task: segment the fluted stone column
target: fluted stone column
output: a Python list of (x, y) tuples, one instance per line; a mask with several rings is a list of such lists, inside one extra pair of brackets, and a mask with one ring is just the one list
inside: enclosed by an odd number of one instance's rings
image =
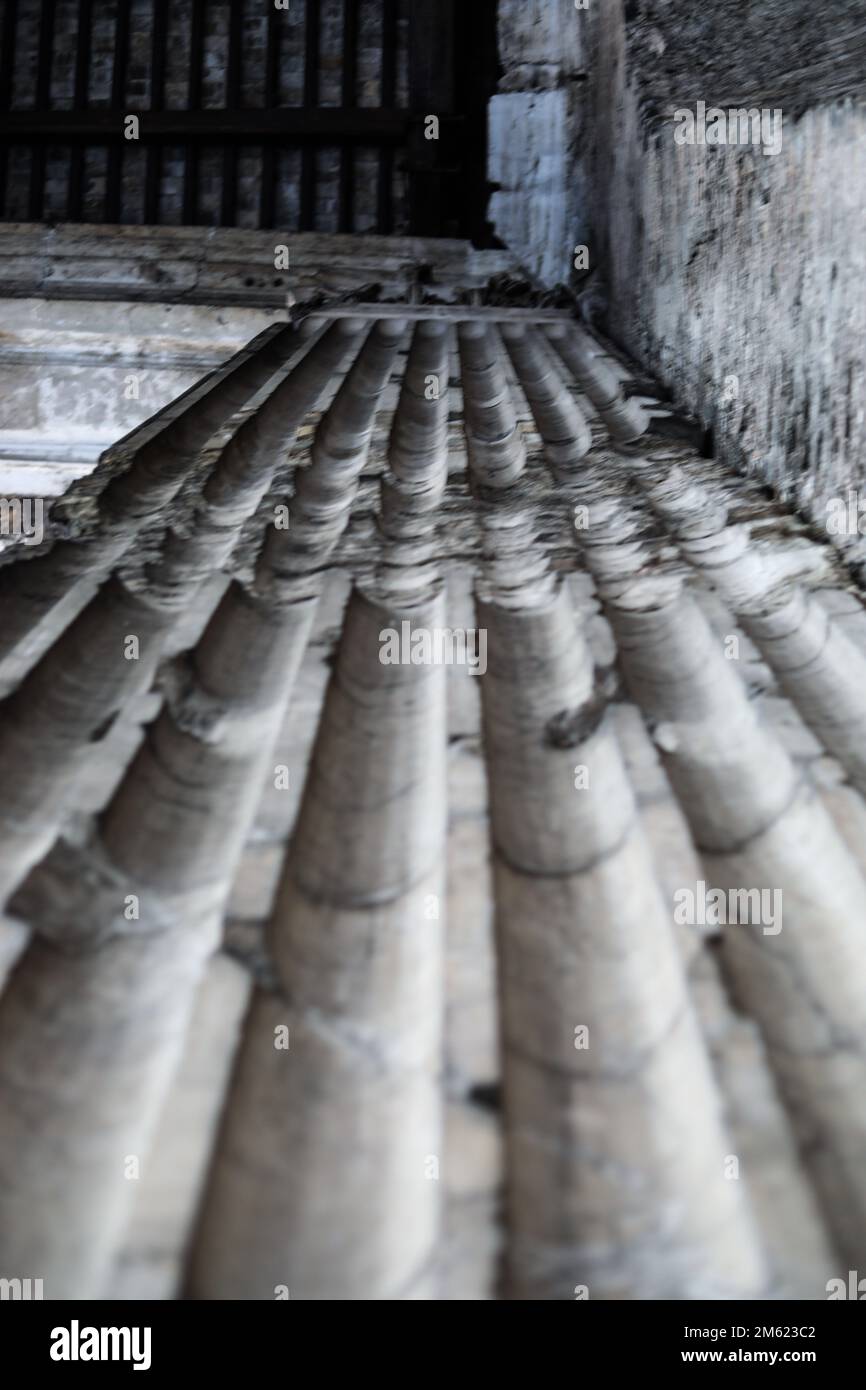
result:
[(432, 1296), (440, 1212), (442, 951), (445, 732), (442, 666), (382, 664), (382, 633), (405, 622), (427, 630), (443, 624), (442, 597), (439, 585), (416, 599), (387, 603), (356, 591), (350, 605), (304, 794), (268, 930), (277, 973), (276, 994), (259, 994), (250, 1013), (211, 1173), (190, 1272), (190, 1293), (199, 1298), (272, 1298), (284, 1286), (293, 1300), (400, 1299)]

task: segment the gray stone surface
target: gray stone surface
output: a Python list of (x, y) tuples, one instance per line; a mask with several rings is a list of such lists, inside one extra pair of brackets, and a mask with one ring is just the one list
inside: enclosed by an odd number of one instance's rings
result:
[(488, 216), (498, 235), (528, 272), (546, 284), (568, 283), (572, 275), (575, 245), (585, 243), (590, 216), (586, 170), (576, 151), (584, 137), (579, 85), (586, 72), (583, 19), (570, 0), (503, 0), (498, 13), (499, 54), (503, 70), (498, 91), (488, 106), (489, 176), (496, 189), (490, 200)]
[[(55, 496), (94, 467), (100, 453), (218, 366), (270, 323), (287, 318), (287, 295), (297, 302), (379, 281), (387, 294), (406, 296), (420, 262), (430, 264), (446, 298), (458, 287), (482, 285), (510, 261), (498, 250), (473, 253), (463, 242), (414, 238), (304, 235), (198, 227), (44, 226), (0, 223), (0, 495)], [(274, 270), (275, 248), (286, 244), (291, 262), (287, 271)]]
[[(595, 134), (594, 221), (610, 296), (608, 331), (662, 380), (678, 402), (713, 430), (716, 451), (724, 461), (763, 480), (824, 528), (829, 500), (862, 485), (866, 438), (862, 345), (866, 324), (862, 227), (866, 213), (866, 113), (863, 106), (862, 8), (851, 3), (828, 9), (796, 0), (695, 6), (652, 0), (630, 7), (614, 0), (601, 13), (590, 7), (591, 103)], [(711, 106), (782, 110), (782, 151), (770, 156), (757, 146), (677, 145), (671, 114), (700, 100)], [(841, 536), (841, 547), (863, 560), (863, 538)]]

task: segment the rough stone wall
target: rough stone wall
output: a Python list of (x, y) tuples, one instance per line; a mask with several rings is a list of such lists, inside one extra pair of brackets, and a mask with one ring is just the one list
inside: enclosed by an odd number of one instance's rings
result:
[(34, 298), (14, 301), (14, 320), (0, 341), (0, 495), (50, 496), (62, 493), (71, 480), (89, 472), (104, 449), (195, 384), (279, 315), (266, 309), (222, 306), (217, 312), (199, 306), (125, 302), (54, 301)]
[(499, 190), (492, 195), (488, 216), (498, 235), (530, 273), (546, 283), (568, 282), (572, 270), (575, 244), (586, 242), (589, 228), (588, 181), (579, 151), (586, 138), (582, 93), (586, 75), (582, 19), (572, 0), (501, 0), (498, 25), (499, 52), (502, 75), (489, 109), (489, 173)]
[[(200, 55), (203, 109), (225, 108), (230, 0), (210, 0), (206, 6), (203, 49)], [(151, 100), (151, 19), (154, 0), (122, 0), (130, 9), (130, 47), (123, 109), (132, 112), (146, 112)], [(268, 7), (259, 0), (243, 0), (241, 107), (255, 108), (263, 106)], [(295, 107), (303, 105), (305, 35), (303, 3), (279, 11), (279, 106)], [(164, 103), (168, 110), (188, 110), (192, 0), (171, 0)], [(94, 0), (87, 105), (103, 109), (110, 107), (117, 0)], [(360, 11), (356, 98), (360, 107), (376, 107), (381, 101), (382, 1), (363, 0)], [(54, 56), (51, 79), (51, 107), (62, 110), (72, 108), (79, 0), (56, 0)], [(35, 102), (40, 0), (19, 0), (13, 110), (33, 109)], [(320, 105), (341, 105), (342, 0), (322, 0), (320, 39)], [(284, 147), (277, 152), (276, 220), (287, 231), (299, 229), (300, 150)], [(260, 147), (241, 146), (238, 159), (238, 226), (258, 228), (262, 156)], [(339, 150), (326, 146), (317, 151), (317, 231), (336, 232)], [(142, 224), (146, 149), (129, 142), (123, 152), (121, 223)], [(219, 224), (223, 174), (222, 150), (205, 146), (200, 153), (198, 222), (204, 225)], [(376, 230), (376, 151), (360, 147), (355, 166), (355, 230), (364, 233)], [(164, 150), (160, 184), (160, 223), (169, 225), (182, 223), (184, 149), (169, 147)], [(55, 147), (47, 149), (45, 219), (65, 220), (69, 172), (69, 148)], [(87, 221), (103, 221), (107, 164), (106, 147), (89, 146), (84, 159), (84, 215)], [(25, 220), (29, 190), (30, 152), (22, 145), (11, 149), (7, 220)], [(408, 105), (406, 37), (408, 19), (404, 2), (398, 37), (396, 106)], [(394, 230), (397, 235), (408, 230), (406, 171), (397, 167), (394, 176)]]
[[(714, 435), (715, 450), (724, 461), (760, 477), (824, 528), (831, 500), (862, 484), (866, 454), (866, 414), (863, 407), (866, 245), (866, 116), (861, 97), (864, 34), (857, 31), (856, 6), (844, 3), (822, 18), (804, 3), (712, 4), (695, 11), (672, 0), (628, 4), (613, 0), (589, 20), (596, 157), (594, 207), (609, 301), (606, 327), (612, 336), (661, 377), (679, 404), (695, 412)], [(724, 108), (755, 105), (783, 111), (781, 152), (767, 156), (760, 147), (676, 144), (672, 113), (700, 101)], [(854, 559), (864, 546), (857, 534), (836, 537)]]

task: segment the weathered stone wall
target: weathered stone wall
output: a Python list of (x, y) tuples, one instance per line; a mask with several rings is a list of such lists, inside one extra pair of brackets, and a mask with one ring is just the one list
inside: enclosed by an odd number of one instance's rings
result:
[(32, 297), (0, 302), (6, 329), (0, 337), (0, 495), (59, 496), (73, 479), (90, 472), (102, 451), (197, 382), (279, 316), (277, 311), (254, 307), (224, 306), (215, 311), (199, 305), (113, 301), (55, 300)]
[[(667, 384), (678, 403), (695, 412), (712, 432), (719, 457), (765, 480), (823, 527), (829, 501), (862, 484), (866, 454), (864, 395), (866, 168), (866, 112), (861, 102), (864, 36), (856, 31), (856, 5), (841, 4), (832, 17), (802, 3), (712, 4), (697, 11), (681, 3), (609, 1), (602, 15), (588, 15), (595, 131), (595, 222), (609, 298), (607, 330)], [(753, 106), (783, 110), (782, 149), (771, 156), (757, 146), (701, 146), (675, 143), (673, 113), (700, 101), (723, 108)], [(859, 537), (842, 536), (843, 549), (860, 549)]]
[(588, 185), (580, 150), (587, 138), (583, 117), (582, 92), (586, 74), (582, 19), (572, 0), (502, 0), (499, 9), (499, 54), (502, 71), (498, 92), (489, 107), (489, 168), (491, 180), (500, 186), (491, 199), (488, 216), (498, 235), (530, 273), (549, 285), (570, 280), (575, 244), (586, 242), (589, 226)]

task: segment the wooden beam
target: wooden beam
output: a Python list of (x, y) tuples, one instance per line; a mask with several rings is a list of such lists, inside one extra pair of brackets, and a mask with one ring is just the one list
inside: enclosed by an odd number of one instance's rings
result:
[(92, 9), (92, 0), (79, 0), (78, 11), (78, 26), (76, 36), (76, 52), (73, 105), (76, 110), (86, 109), (88, 102), (89, 61), (91, 37)]
[[(311, 113), (317, 110), (319, 95), (320, 26), (321, 17), (319, 0), (306, 0), (305, 11), (305, 46), (304, 101), (306, 110)], [(317, 152), (308, 146), (302, 151), (300, 214), (300, 231), (314, 230), (315, 222), (315, 195)]]
[[(403, 109), (298, 107), (294, 108), (184, 111), (172, 110), (130, 112), (140, 116), (140, 140), (168, 143), (189, 140), (215, 142), (234, 139), (245, 142), (273, 139), (299, 144), (321, 142), (332, 144), (343, 140), (364, 144), (381, 142), (402, 143), (411, 127), (423, 125), (423, 116)], [(44, 110), (0, 112), (0, 134), (25, 141), (43, 140), (62, 144), (81, 138), (99, 143), (123, 138), (122, 115), (112, 110), (95, 109), (81, 112)], [(445, 121), (460, 125), (463, 117), (451, 114)]]
[(459, 220), (454, 232), (480, 246), (496, 244), (486, 216), (491, 189), (487, 168), (488, 139), (487, 130), (488, 103), (496, 91), (500, 72), (497, 53), (497, 0), (474, 0), (472, 5), (464, 5), (459, 9), (455, 42), (456, 64), (456, 104), (466, 120), (457, 150), (452, 146), (446, 153), (446, 158), (457, 158), (461, 169), (460, 180), (447, 189), (453, 200), (448, 213)]
[(13, 78), (15, 70), (17, 21), (17, 0), (7, 0), (3, 8), (2, 29), (0, 33), (0, 109), (7, 110), (11, 104)]
[[(357, 65), (359, 34), (359, 0), (343, 0), (342, 89), (343, 109), (354, 109), (357, 105)], [(354, 219), (354, 188), (355, 168), (354, 147), (344, 140), (340, 153), (340, 169), (338, 193), (338, 231), (347, 233), (353, 231)]]
[[(190, 111), (197, 111), (201, 108), (202, 70), (201, 57), (204, 39), (204, 0), (193, 0), (191, 12), (187, 105)], [(183, 204), (183, 224), (192, 225), (197, 223), (199, 150), (195, 143), (187, 142), (185, 150)]]
[[(123, 112), (126, 98), (126, 85), (129, 54), (129, 6), (122, 0), (116, 0), (114, 42), (111, 87), (111, 108), (116, 112)], [(113, 143), (109, 149), (106, 178), (105, 220), (109, 223), (120, 222), (124, 141)]]
[(410, 134), (410, 232), (415, 235), (441, 235), (443, 227), (442, 206), (442, 179), (437, 167), (440, 163), (440, 141), (425, 138), (425, 116), (435, 115), (440, 121), (455, 111), (455, 0), (412, 0), (409, 10), (409, 105), (422, 116), (415, 124)]
[(409, 322), (435, 320), (450, 322), (485, 322), (491, 324), (502, 322), (544, 323), (574, 322), (574, 312), (569, 309), (534, 308), (453, 304), (436, 304), (416, 305), (395, 302), (381, 303), (343, 303), (309, 307), (303, 316), (312, 319), (329, 319), (356, 318), (366, 320), (400, 319)]
[[(15, 68), (17, 21), (17, 0), (6, 0), (3, 10), (2, 30), (0, 30), (0, 111), (7, 110), (11, 104), (13, 79)], [(0, 147), (0, 218), (4, 217), (6, 210), (6, 192), (9, 148), (3, 143)]]
[[(80, 0), (77, 17), (76, 50), (73, 101), (73, 106), (77, 111), (86, 109), (88, 102), (89, 65), (92, 22), (92, 0)], [(84, 148), (80, 143), (70, 148), (68, 193), (67, 198), (67, 218), (73, 222), (80, 222), (82, 218), (84, 180), (83, 176)]]
[[(243, 38), (243, 6), (239, 3), (229, 4), (229, 18), (225, 100), (227, 108), (235, 110), (241, 106), (241, 69)], [(232, 142), (225, 145), (223, 150), (222, 187), (220, 221), (222, 226), (235, 226), (237, 218), (238, 147)]]
[[(53, 0), (44, 0), (41, 5), (35, 100), (37, 106), (47, 108), (50, 104), (50, 89), (55, 13)], [(45, 160), (45, 148), (34, 148), (31, 153), (31, 162), (29, 200), (29, 219), (35, 222), (42, 221), (44, 208)], [(11, 112), (7, 120), (12, 118)]]
[(50, 86), (55, 16), (55, 7), (54, 0), (42, 0), (37, 60), (37, 71), (35, 97), (35, 105), (40, 108), (50, 107)]
[[(168, 19), (168, 9), (167, 0), (154, 0), (151, 57), (150, 111), (142, 119), (142, 124), (162, 108), (164, 101), (164, 89)], [(146, 159), (144, 218), (145, 224), (157, 224), (159, 220), (160, 190), (162, 171), (162, 148), (152, 143), (147, 150)]]
[[(396, 94), (396, 83), (399, 9), (397, 0), (383, 0), (381, 44), (382, 57), (381, 74), (380, 107), (393, 108)], [(381, 234), (391, 233), (393, 226), (393, 198), (392, 193), (394, 162), (393, 147), (383, 146), (378, 153), (377, 206), (377, 231)]]
[[(263, 108), (267, 110), (276, 107), (279, 102), (280, 45), (282, 31), (279, 22), (282, 17), (272, 5), (267, 14), (266, 48), (265, 55), (263, 93)], [(272, 228), (276, 223), (276, 175), (277, 163), (275, 145), (271, 142), (261, 146), (261, 172), (259, 222), (260, 228)]]

